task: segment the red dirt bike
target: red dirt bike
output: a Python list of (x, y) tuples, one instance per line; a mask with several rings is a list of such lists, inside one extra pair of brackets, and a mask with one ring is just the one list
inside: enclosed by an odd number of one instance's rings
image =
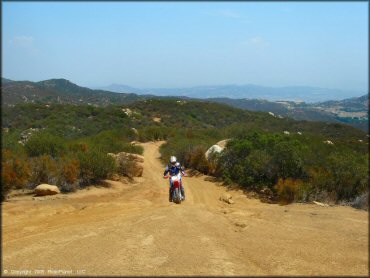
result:
[(181, 204), (181, 202), (183, 199), (183, 197), (181, 189), (182, 184), (181, 179), (181, 177), (183, 177), (186, 175), (181, 175), (181, 173), (177, 174), (179, 175), (170, 176), (166, 176), (163, 178), (170, 178), (173, 186), (172, 187), (172, 192), (171, 197), (173, 202), (177, 204)]

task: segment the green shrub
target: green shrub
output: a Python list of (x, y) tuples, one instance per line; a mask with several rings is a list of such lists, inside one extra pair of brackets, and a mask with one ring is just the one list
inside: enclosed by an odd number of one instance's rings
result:
[(80, 165), (80, 173), (81, 183), (85, 185), (91, 183), (98, 182), (106, 178), (115, 171), (115, 162), (113, 158), (109, 156), (105, 153), (96, 151), (82, 152), (78, 153), (78, 158)]
[(22, 156), (26, 155), (26, 152), (24, 146), (18, 142), (21, 135), (21, 132), (19, 131), (12, 131), (14, 132), (3, 133), (1, 134), (2, 138), (2, 149), (4, 150), (6, 149), (10, 151), (14, 154), (20, 155)]
[(326, 171), (329, 173), (325, 185), (325, 189), (329, 192), (335, 191), (338, 199), (339, 200), (349, 200), (354, 198), (364, 192), (368, 189), (368, 162), (365, 156), (359, 156), (351, 152), (346, 152), (344, 153), (334, 153), (330, 155), (327, 159)]
[(127, 152), (141, 154), (143, 153), (143, 148), (140, 146), (135, 146), (129, 143), (129, 135), (125, 133), (114, 130), (105, 131), (93, 136), (78, 140), (78, 142), (73, 145), (86, 145), (87, 149), (99, 151), (99, 152), (112, 153)]
[(65, 141), (61, 138), (50, 134), (45, 132), (40, 132), (30, 137), (25, 146), (26, 152), (30, 157), (34, 157), (42, 155), (49, 155), (55, 158), (63, 154), (66, 150)]
[(305, 146), (295, 139), (285, 138), (282, 135), (263, 133), (255, 131), (245, 134), (239, 134), (239, 139), (235, 139), (228, 142), (227, 148), (223, 151), (220, 157), (218, 169), (222, 172), (220, 175), (229, 182), (234, 182), (249, 189), (259, 190), (266, 186), (272, 189), (277, 182), (279, 178), (292, 178), (296, 179), (301, 178), (306, 178), (307, 175), (304, 168)]

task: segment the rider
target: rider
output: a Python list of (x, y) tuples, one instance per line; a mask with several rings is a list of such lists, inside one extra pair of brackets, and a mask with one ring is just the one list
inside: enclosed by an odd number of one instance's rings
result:
[[(164, 178), (169, 172), (170, 176), (172, 176), (177, 175), (180, 171), (181, 173), (181, 174), (185, 176), (184, 168), (183, 168), (177, 160), (175, 156), (171, 156), (170, 159), (170, 164), (166, 166), (164, 173)], [(170, 178), (169, 200), (171, 203), (172, 199), (171, 196), (172, 194), (172, 182)], [(181, 185), (181, 193), (183, 197), (183, 200), (185, 200), (185, 196), (184, 189), (183, 187), (181, 178), (180, 177)]]

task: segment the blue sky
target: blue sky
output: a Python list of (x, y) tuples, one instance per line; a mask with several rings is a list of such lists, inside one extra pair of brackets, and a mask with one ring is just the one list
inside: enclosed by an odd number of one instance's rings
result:
[(84, 86), (103, 86), (115, 83), (144, 88), (151, 87), (182, 87), (202, 85), (251, 84), (266, 86), (281, 86), (304, 85), (366, 92), (368, 87), (368, 2), (338, 2), (334, 3), (312, 2), (200, 2), (138, 2), (45, 2), (2, 2), (2, 65), (3, 77), (18, 80), (38, 81), (53, 78), (65, 78)]

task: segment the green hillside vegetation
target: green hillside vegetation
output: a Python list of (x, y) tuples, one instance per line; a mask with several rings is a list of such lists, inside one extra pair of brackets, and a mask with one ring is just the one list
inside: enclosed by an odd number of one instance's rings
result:
[[(179, 97), (178, 95), (187, 95), (191, 89), (169, 89), (141, 90), (132, 88), (124, 85), (119, 91), (123, 93), (116, 93), (104, 90), (94, 90), (84, 87), (79, 86), (65, 79), (52, 79), (38, 82), (24, 81), (13, 81), (8, 79), (2, 78), (2, 106), (11, 106), (22, 103), (47, 104), (65, 104), (82, 105), (105, 106), (121, 104), (129, 104), (139, 100), (154, 99), (172, 99), (164, 95), (175, 95), (182, 99), (188, 100), (188, 97)], [(279, 102), (256, 99), (252, 99), (214, 98), (209, 98), (204, 100), (198, 99), (199, 94), (207, 94), (208, 87), (192, 88), (199, 92), (193, 96), (199, 101), (222, 103), (235, 107), (251, 111), (257, 111), (272, 112), (278, 115), (291, 118), (297, 120), (320, 121), (345, 123), (368, 132), (368, 106), (367, 95), (361, 97), (346, 99), (338, 101), (330, 101), (315, 103), (310, 103), (287, 101)], [(232, 96), (235, 89), (233, 86), (221, 86), (222, 90), (227, 94)], [(290, 88), (290, 94), (295, 93), (303, 92), (299, 90), (311, 90), (315, 88)], [(254, 86), (250, 92), (253, 96), (262, 87)], [(140, 95), (129, 92), (134, 92), (147, 95)], [(149, 95), (150, 91), (156, 95)], [(114, 90), (115, 86), (106, 88), (113, 88)], [(275, 90), (271, 88), (268, 90)]]
[(2, 105), (5, 106), (14, 105), (22, 103), (44, 103), (75, 104), (105, 106), (112, 104), (121, 104), (130, 103), (137, 100), (147, 98), (144, 96), (139, 96), (135, 94), (115, 93), (102, 90), (94, 90), (79, 86), (65, 79), (53, 79), (39, 82), (23, 81), (14, 81), (10, 82), (3, 78), (2, 83)]
[[(110, 105), (103, 107), (95, 107), (90, 105), (32, 104), (20, 104), (3, 108), (2, 127), (10, 129), (2, 134), (3, 150), (3, 197), (11, 187), (33, 187), (42, 182), (57, 184), (65, 192), (100, 181), (117, 173), (112, 159), (106, 153), (130, 152), (142, 154), (142, 148), (129, 144), (133, 141), (168, 140), (161, 148), (162, 159), (166, 163), (170, 155), (176, 155), (185, 167), (216, 176), (227, 184), (235, 183), (249, 190), (259, 190), (266, 187), (271, 189), (278, 200), (308, 200), (312, 198), (331, 198), (335, 201), (350, 200), (369, 189), (366, 176), (368, 149), (366, 133), (352, 127), (336, 123), (309, 122), (275, 118), (264, 112), (253, 112), (233, 108), (227, 105), (207, 102), (174, 99), (148, 99), (125, 105)], [(204, 154), (210, 146), (225, 138), (233, 138), (222, 156), (206, 161)], [(17, 142), (22, 140), (23, 134), (31, 128), (35, 129), (24, 146)], [(333, 141), (334, 145), (324, 144), (325, 139)], [(289, 130), (289, 136), (282, 133)]]
[[(342, 123), (350, 125), (365, 131), (368, 131), (368, 95), (363, 95), (365, 96), (335, 101), (329, 101), (318, 103), (307, 103), (301, 102), (297, 103), (292, 101), (277, 102), (255, 99), (241, 99), (219, 98), (215, 98), (207, 99), (210, 101), (220, 103), (224, 103), (234, 107), (252, 111), (260, 111), (271, 112), (277, 115), (291, 118), (296, 120), (319, 121)], [(344, 116), (341, 116), (341, 112), (360, 112), (361, 117), (356, 116), (356, 114), (348, 114)]]

